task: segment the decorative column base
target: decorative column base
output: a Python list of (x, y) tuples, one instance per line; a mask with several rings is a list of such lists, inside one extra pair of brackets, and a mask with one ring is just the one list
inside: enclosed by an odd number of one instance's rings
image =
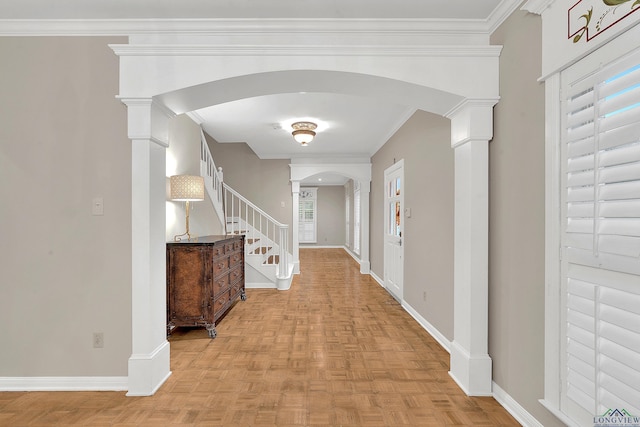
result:
[(128, 380), (128, 389), (127, 396), (151, 396), (158, 390), (171, 374), (171, 371), (167, 369), (170, 365), (170, 351), (169, 342), (166, 341), (150, 354), (132, 354), (129, 359), (128, 364), (128, 369), (129, 373)]
[(492, 396), (492, 360), (488, 355), (472, 356), (462, 347), (455, 341), (451, 342), (450, 367), (449, 374), (465, 393), (470, 396)]

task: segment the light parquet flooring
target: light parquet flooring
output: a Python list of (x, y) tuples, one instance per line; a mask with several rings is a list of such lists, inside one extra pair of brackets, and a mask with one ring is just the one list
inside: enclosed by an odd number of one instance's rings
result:
[(203, 329), (178, 329), (170, 338), (172, 375), (153, 397), (127, 397), (121, 392), (58, 392), (0, 393), (0, 426), (166, 426), (429, 426), (516, 426), (520, 425), (491, 397), (467, 397), (448, 375), (449, 355), (390, 295), (368, 276), (359, 274), (358, 264), (342, 249), (300, 249), (302, 270), (289, 291), (247, 289), (247, 301), (239, 301), (217, 327), (218, 337), (211, 341)]

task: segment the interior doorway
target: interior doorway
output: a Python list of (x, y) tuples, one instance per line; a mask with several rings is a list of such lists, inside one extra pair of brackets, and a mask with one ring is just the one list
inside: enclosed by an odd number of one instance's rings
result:
[(404, 221), (403, 217), (404, 207), (404, 161), (402, 159), (384, 171), (384, 178), (385, 188), (384, 219), (384, 286), (400, 303), (403, 299), (404, 250), (402, 245), (404, 226)]

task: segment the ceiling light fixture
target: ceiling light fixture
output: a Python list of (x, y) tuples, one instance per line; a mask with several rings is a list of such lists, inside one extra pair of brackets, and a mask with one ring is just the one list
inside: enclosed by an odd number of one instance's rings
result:
[(294, 139), (303, 146), (308, 145), (312, 141), (316, 134), (314, 130), (318, 127), (315, 123), (309, 122), (296, 122), (291, 125), (293, 130), (292, 134)]

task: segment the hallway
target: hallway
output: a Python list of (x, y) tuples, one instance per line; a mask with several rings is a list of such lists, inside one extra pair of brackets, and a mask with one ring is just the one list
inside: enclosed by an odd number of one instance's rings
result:
[(178, 330), (170, 337), (172, 375), (153, 397), (129, 397), (117, 392), (0, 393), (0, 425), (15, 426), (77, 425), (144, 426), (178, 425), (183, 426), (417, 426), (516, 426), (520, 425), (491, 397), (468, 398), (448, 375), (449, 356), (389, 294), (367, 275), (361, 275), (355, 262), (343, 249), (300, 249), (302, 271), (288, 291), (247, 289), (247, 301), (239, 301), (217, 327), (218, 337), (211, 341), (204, 329)]

